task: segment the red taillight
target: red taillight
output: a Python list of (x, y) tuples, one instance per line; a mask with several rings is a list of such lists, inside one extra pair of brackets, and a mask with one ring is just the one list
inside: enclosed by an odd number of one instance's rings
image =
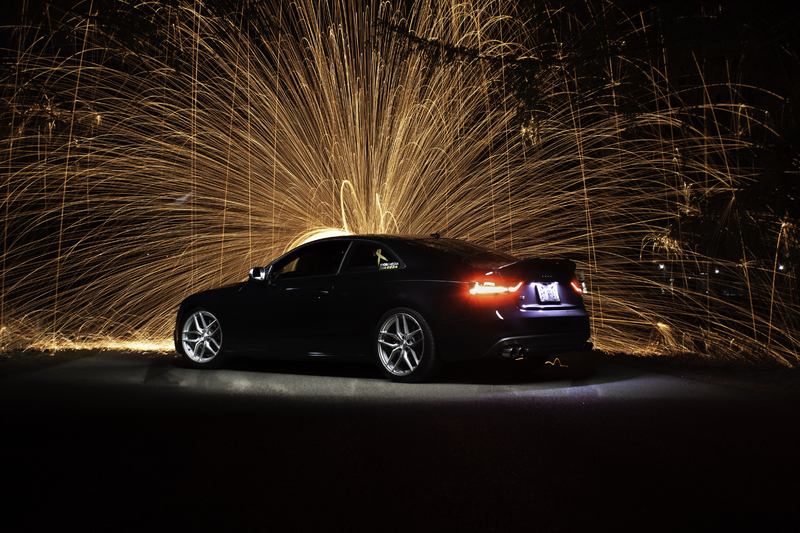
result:
[(474, 295), (508, 294), (518, 291), (522, 286), (524, 282), (517, 280), (495, 279), (486, 279), (479, 281), (474, 281), (470, 282), (470, 287), (469, 292)]
[(574, 290), (579, 294), (583, 294), (583, 290), (581, 285), (577, 277), (573, 275), (573, 280), (571, 281), (571, 285)]

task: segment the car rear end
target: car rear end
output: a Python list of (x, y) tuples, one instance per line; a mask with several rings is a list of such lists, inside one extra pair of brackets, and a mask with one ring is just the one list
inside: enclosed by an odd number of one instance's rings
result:
[[(419, 269), (432, 279), (447, 279), (458, 285), (458, 318), (434, 322), (434, 332), (443, 358), (450, 361), (495, 356), (502, 356), (516, 359), (590, 348), (590, 321), (583, 302), (583, 287), (576, 275), (576, 263), (567, 259), (530, 259), (526, 260), (467, 242), (442, 238), (425, 238), (403, 240), (415, 248), (424, 248), (435, 260), (421, 260)], [(416, 261), (408, 261), (412, 269)], [(452, 297), (447, 299), (448, 305), (453, 303)]]
[(476, 343), (482, 346), (482, 356), (498, 355), (516, 359), (534, 355), (589, 349), (590, 323), (583, 301), (583, 287), (576, 275), (576, 263), (566, 259), (532, 259), (514, 262), (477, 275), (469, 283), (469, 290), (476, 326)]

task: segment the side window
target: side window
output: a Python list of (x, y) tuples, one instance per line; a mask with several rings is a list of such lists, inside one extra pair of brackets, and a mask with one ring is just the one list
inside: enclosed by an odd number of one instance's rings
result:
[(283, 278), (293, 278), (336, 274), (349, 244), (349, 241), (337, 241), (329, 243), (321, 243), (309, 246), (286, 258), (276, 265), (271, 274), (272, 279)]
[(349, 272), (372, 271), (394, 269), (400, 268), (400, 263), (397, 257), (389, 250), (384, 246), (373, 243), (356, 242), (346, 271)]

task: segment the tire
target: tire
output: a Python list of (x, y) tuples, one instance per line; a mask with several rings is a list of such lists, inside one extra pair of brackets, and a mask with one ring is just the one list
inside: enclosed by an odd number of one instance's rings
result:
[(408, 308), (395, 308), (384, 314), (377, 323), (373, 337), (373, 345), (376, 362), (383, 375), (396, 382), (415, 383), (431, 378), (441, 368), (442, 362), (437, 353), (432, 331), (424, 318), (417, 312)]
[(223, 350), (223, 337), (221, 323), (210, 311), (200, 308), (196, 308), (186, 315), (182, 321), (179, 336), (181, 354), (185, 362), (192, 368), (207, 369), (219, 368), (224, 365), (226, 359)]

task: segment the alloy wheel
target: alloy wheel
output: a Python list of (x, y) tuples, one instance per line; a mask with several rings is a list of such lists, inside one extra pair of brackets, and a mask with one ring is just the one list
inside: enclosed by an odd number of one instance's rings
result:
[(420, 324), (412, 315), (400, 312), (389, 316), (380, 327), (378, 334), (378, 350), (380, 361), (386, 370), (396, 376), (404, 376), (414, 371), (418, 366), (423, 358), (425, 347), (425, 342), (423, 330)]
[(198, 310), (188, 316), (184, 322), (181, 334), (181, 340), (185, 355), (193, 362), (201, 364), (208, 363), (220, 354), (222, 346), (222, 330), (216, 317), (208, 311)]

